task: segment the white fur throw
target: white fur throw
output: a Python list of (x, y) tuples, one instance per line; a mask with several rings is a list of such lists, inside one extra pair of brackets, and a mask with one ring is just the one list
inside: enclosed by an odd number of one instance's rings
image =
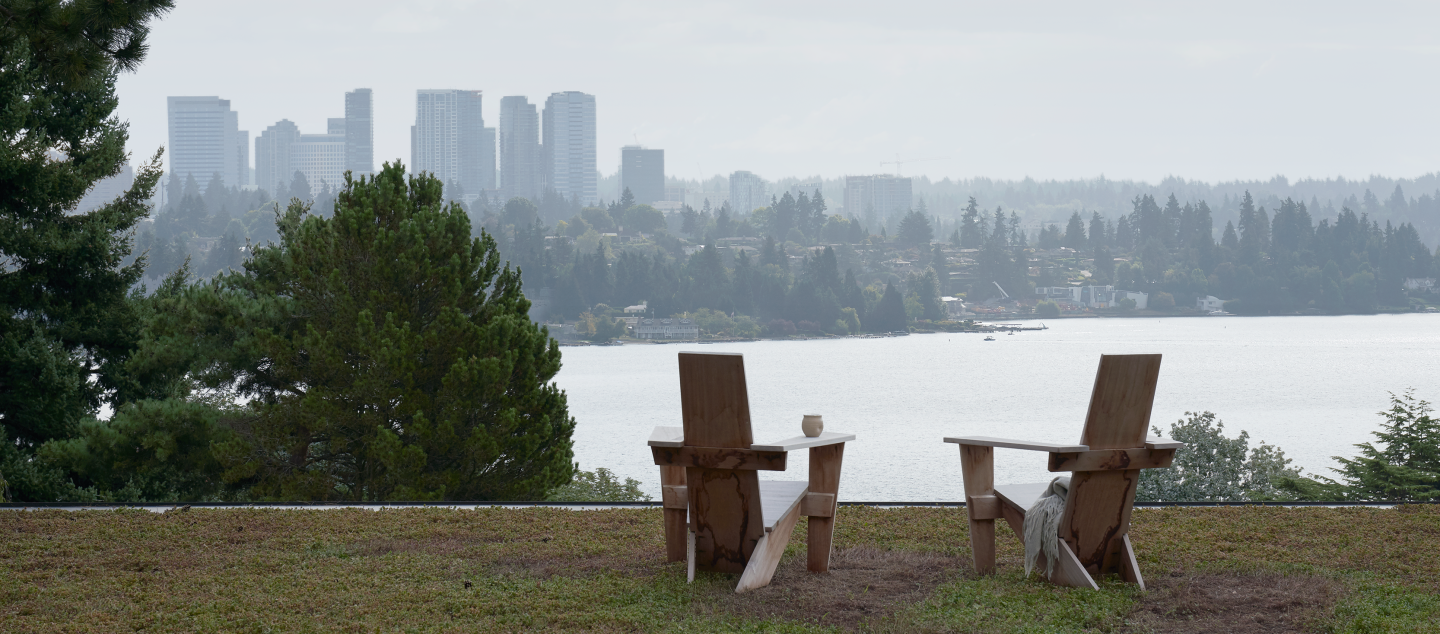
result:
[(1046, 559), (1045, 575), (1047, 579), (1051, 577), (1058, 555), (1058, 536), (1059, 524), (1063, 514), (1070, 481), (1070, 477), (1056, 477), (1051, 482), (1044, 493), (1027, 512), (1023, 524), (1023, 539), (1025, 546), (1025, 574), (1028, 576), (1034, 568), (1039, 554), (1043, 552)]

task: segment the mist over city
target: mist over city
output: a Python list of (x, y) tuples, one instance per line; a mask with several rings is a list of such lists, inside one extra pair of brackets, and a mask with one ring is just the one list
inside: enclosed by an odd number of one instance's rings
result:
[(0, 535), (0, 631), (114, 630), (1287, 632), (1432, 631), (1440, 617), (1435, 540), (1440, 498), (1440, 121), (1440, 8), (1430, 3), (529, 2), (413, 1), (0, 0)]

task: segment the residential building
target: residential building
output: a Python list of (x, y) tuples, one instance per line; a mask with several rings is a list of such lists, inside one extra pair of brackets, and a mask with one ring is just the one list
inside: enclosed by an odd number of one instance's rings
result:
[(326, 134), (331, 135), (335, 135), (346, 136), (346, 118), (327, 118), (327, 130)]
[(289, 186), (293, 179), (294, 170), (290, 162), (290, 147), (299, 140), (301, 134), (297, 126), (289, 120), (283, 119), (262, 131), (255, 141), (255, 178), (256, 186), (269, 191), (275, 195), (280, 196), (282, 191)]
[(669, 199), (666, 194), (664, 167), (664, 149), (648, 149), (638, 146), (624, 146), (621, 151), (620, 176), (622, 191), (629, 189), (637, 204), (651, 204)]
[(877, 221), (882, 221), (897, 213), (903, 213), (909, 210), (913, 204), (912, 183), (911, 178), (889, 175), (873, 175), (869, 176), (847, 176), (844, 197), (844, 212), (861, 220), (867, 225), (873, 226)]
[(943, 296), (941, 300), (948, 318), (953, 320), (954, 319), (966, 316), (972, 316), (975, 314), (968, 311), (963, 300), (950, 296)]
[(1036, 287), (1035, 294), (1041, 298), (1066, 301), (1088, 308), (1110, 308), (1118, 306), (1120, 301), (1127, 298), (1136, 301), (1136, 309), (1145, 309), (1148, 305), (1148, 294), (1121, 290), (1117, 290), (1112, 286), (1098, 286)]
[(248, 131), (238, 130), (238, 113), (230, 109), (230, 101), (213, 96), (173, 96), (167, 98), (169, 144), (167, 151), (171, 176), (181, 183), (193, 176), (202, 188), (207, 187), (213, 176), (218, 173), (226, 186), (250, 187), (249, 168), (249, 144)]
[(756, 209), (769, 206), (770, 202), (765, 181), (757, 175), (747, 171), (736, 171), (729, 177), (729, 200), (732, 209), (738, 216), (743, 217), (747, 216)]
[(598, 183), (596, 133), (596, 108), (594, 96), (575, 91), (553, 93), (547, 98), (542, 121), (542, 153), (544, 164), (545, 187), (553, 189), (567, 200), (578, 200), (583, 206), (598, 202)]
[(1224, 307), (1224, 301), (1212, 296), (1207, 296), (1201, 298), (1197, 298), (1197, 309), (1207, 313), (1217, 311), (1223, 311)]
[(542, 157), (540, 145), (540, 119), (535, 105), (530, 103), (525, 96), (508, 96), (501, 99), (500, 121), (498, 132), (500, 183), (501, 199), (507, 200), (516, 196), (538, 201), (542, 190)]
[(1126, 299), (1130, 299), (1136, 303), (1135, 308), (1139, 310), (1143, 310), (1148, 308), (1148, 294), (1143, 292), (1123, 291), (1115, 291), (1117, 304), (1119, 300)]
[(301, 134), (296, 142), (290, 145), (290, 168), (304, 174), (313, 196), (319, 195), (327, 185), (332, 192), (343, 187), (346, 158), (346, 136), (343, 132), (339, 134)]
[(345, 112), (346, 158), (345, 167), (357, 178), (362, 175), (370, 175), (374, 173), (373, 148), (373, 101), (372, 90), (367, 88), (358, 88), (353, 91), (345, 93)]
[(1409, 292), (1415, 293), (1417, 292), (1434, 293), (1440, 290), (1440, 286), (1437, 286), (1436, 278), (1406, 278), (1403, 283), (1404, 288)]
[[(428, 172), (444, 183), (457, 183), (467, 192), (467, 197), (478, 194), (482, 189), (493, 188), (494, 149), (491, 145), (488, 160), (486, 154), (481, 91), (444, 89), (446, 90), (417, 90), (416, 122), (412, 129), (412, 169), (415, 173)], [(486, 165), (491, 169), (488, 178), (485, 173)]]
[(699, 335), (699, 328), (691, 319), (681, 319), (666, 318), (662, 319), (640, 319), (634, 328), (634, 336), (641, 339), (697, 339)]

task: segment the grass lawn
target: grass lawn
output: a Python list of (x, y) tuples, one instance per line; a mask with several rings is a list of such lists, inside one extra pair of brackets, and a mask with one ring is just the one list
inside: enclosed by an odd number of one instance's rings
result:
[(0, 632), (290, 631), (636, 631), (1279, 632), (1440, 632), (1440, 506), (1406, 506), (1395, 509), (1217, 508), (1136, 509), (1131, 533), (1149, 592), (1111, 580), (1098, 591), (1064, 589), (1022, 575), (1022, 549), (1003, 522), (996, 522), (1001, 546), (999, 574), (978, 579), (971, 571), (964, 510), (841, 508), (832, 573), (805, 573), (803, 518), (772, 585), (751, 593), (734, 595), (735, 576), (702, 574), (686, 585), (684, 563), (664, 563), (659, 509), (576, 511), (559, 509), (233, 510), (0, 512)]

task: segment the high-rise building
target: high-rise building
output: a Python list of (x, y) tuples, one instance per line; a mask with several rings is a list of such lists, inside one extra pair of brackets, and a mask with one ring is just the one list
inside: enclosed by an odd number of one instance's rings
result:
[(891, 175), (875, 175), (871, 176), (847, 176), (844, 197), (844, 212), (862, 220), (868, 225), (873, 225), (877, 220), (882, 221), (894, 214), (908, 211), (913, 204), (912, 183), (910, 178)]
[(374, 174), (373, 142), (372, 90), (367, 88), (359, 88), (353, 91), (345, 93), (345, 105), (346, 167), (357, 178), (362, 175)]
[(458, 157), (456, 180), (464, 190), (468, 200), (477, 197), (483, 189), (494, 189), (495, 172), (494, 168), (495, 148), (492, 136), (488, 137), (482, 114), (482, 91), (457, 91), (459, 109), (457, 117), (458, 135), (457, 145)]
[[(494, 170), (494, 149), (491, 143), (487, 157), (485, 143), (486, 136), (482, 113), (482, 91), (456, 90), (417, 90), (416, 124), (412, 129), (412, 167), (415, 172), (429, 172), (445, 183), (458, 183), (466, 192), (468, 198), (477, 195), (482, 189), (493, 188)], [(485, 170), (488, 165), (490, 170), (487, 177)]]
[(729, 183), (730, 190), (729, 197), (731, 208), (735, 213), (743, 217), (758, 208), (766, 207), (770, 204), (765, 181), (757, 175), (747, 171), (736, 171), (730, 176)]
[(620, 177), (622, 192), (628, 187), (637, 204), (650, 204), (667, 200), (665, 188), (664, 157), (664, 149), (648, 149), (637, 146), (624, 146), (621, 151), (621, 162)]
[[(119, 173), (96, 182), (75, 206), (74, 213), (81, 214), (90, 212), (112, 202), (126, 193), (133, 184), (134, 180), (134, 168), (128, 163), (122, 165)], [(156, 193), (164, 191), (165, 187), (156, 187)]]
[(291, 166), (291, 145), (299, 141), (301, 134), (297, 126), (291, 121), (282, 119), (262, 132), (255, 140), (255, 178), (257, 187), (268, 190), (274, 195), (282, 197), (283, 188), (288, 188), (293, 179), (294, 170)]
[(596, 113), (594, 96), (575, 91), (553, 93), (547, 100), (543, 114), (542, 147), (544, 162), (545, 186), (554, 190), (567, 200), (578, 199), (581, 204), (594, 204), (598, 199), (598, 177), (596, 158)]
[[(482, 189), (494, 194), (497, 187), (498, 172), (496, 159), (497, 145), (497, 127), (484, 127), (482, 130), (480, 160), (480, 182)], [(478, 198), (480, 191), (478, 190), (471, 193), (472, 197)]]
[(540, 119), (535, 105), (530, 103), (525, 96), (508, 96), (501, 99), (498, 138), (500, 162), (500, 197), (504, 200), (515, 197), (523, 197), (539, 201), (543, 181), (540, 142)]
[(296, 142), (290, 145), (290, 169), (303, 173), (310, 187), (312, 196), (320, 194), (326, 185), (333, 192), (343, 187), (346, 158), (346, 136), (341, 134), (301, 134)]
[(214, 96), (173, 96), (167, 98), (170, 173), (182, 183), (192, 175), (203, 189), (207, 187), (213, 175), (219, 174), (226, 186), (249, 187), (249, 153), (248, 132), (238, 130), (238, 113), (230, 110), (230, 102)]
[(327, 118), (327, 130), (326, 134), (331, 135), (346, 135), (346, 118)]

